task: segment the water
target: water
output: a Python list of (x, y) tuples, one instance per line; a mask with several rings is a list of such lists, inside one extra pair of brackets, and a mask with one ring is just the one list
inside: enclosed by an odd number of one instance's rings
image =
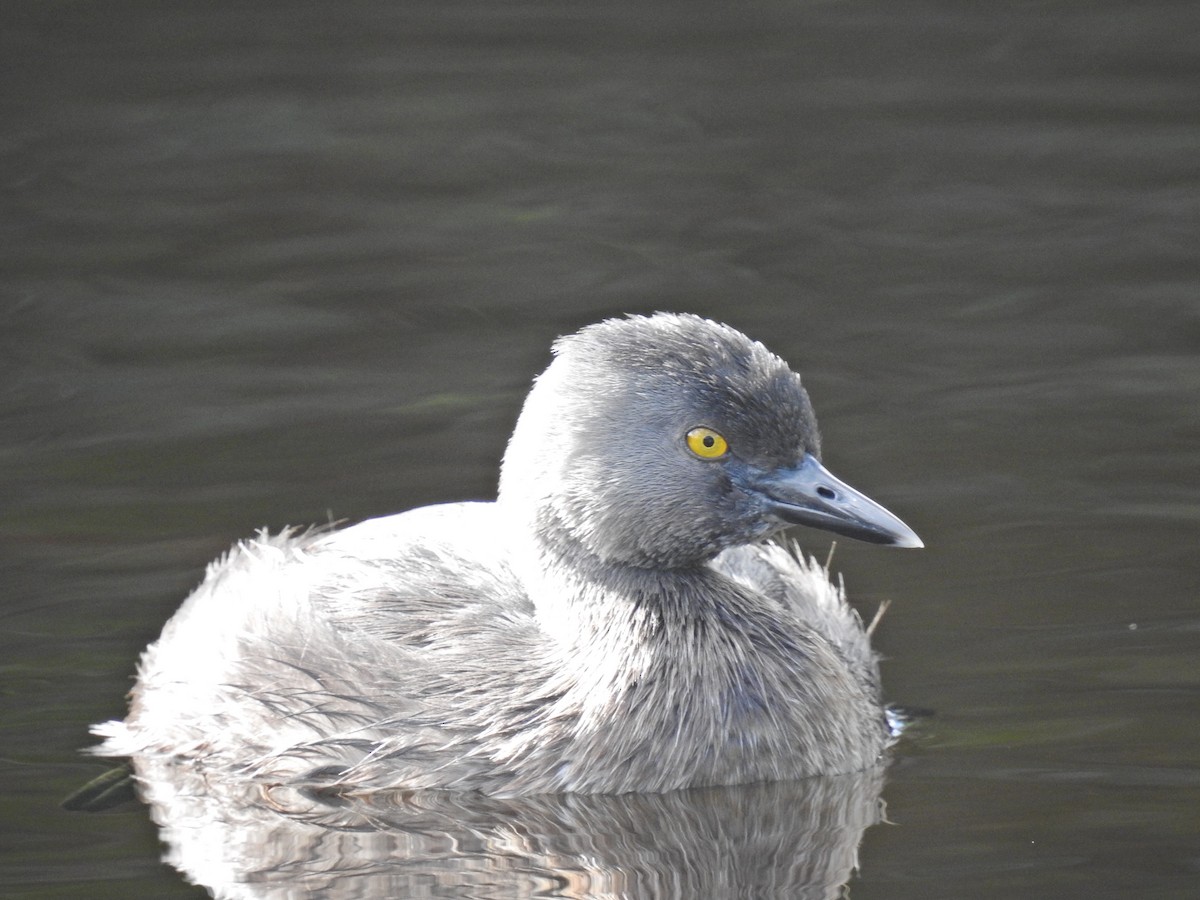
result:
[[(168, 866), (145, 809), (90, 816), (59, 811), (58, 800), (102, 767), (78, 755), (88, 723), (120, 715), (136, 656), (216, 554), (258, 525), (364, 518), (426, 502), (492, 496), (497, 462), (522, 397), (555, 335), (610, 314), (672, 308), (716, 316), (762, 339), (805, 373), (834, 470), (902, 514), (928, 543), (920, 554), (838, 544), (835, 560), (864, 613), (893, 600), (878, 633), (890, 698), (936, 711), (902, 744), (883, 786), (887, 823), (870, 824), (871, 785), (745, 789), (714, 797), (437, 808), (345, 811), (380, 825), (343, 854), (386, 880), (348, 880), (345, 890), (439, 895), (826, 896), (846, 877), (853, 897), (1193, 897), (1200, 883), (1199, 612), (1200, 272), (1197, 172), (1200, 20), (1191, 2), (1056, 4), (871, 3), (292, 3), (286, 9), (217, 1), (199, 9), (143, 2), (6, 4), (0, 15), (3, 121), (0, 372), (0, 672), (0, 892), (12, 897), (204, 896)], [(214, 879), (230, 897), (267, 892), (268, 879), (230, 888), (235, 859)], [(826, 791), (857, 797), (841, 820), (824, 814)], [(818, 834), (837, 850), (806, 870)], [(824, 554), (828, 538), (808, 532), (806, 545)], [(310, 843), (286, 844), (315, 867)], [(397, 854), (416, 880), (397, 882)]]

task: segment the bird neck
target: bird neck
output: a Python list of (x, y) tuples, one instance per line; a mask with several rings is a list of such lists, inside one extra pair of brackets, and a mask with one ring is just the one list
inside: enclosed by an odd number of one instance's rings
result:
[(628, 653), (642, 651), (671, 642), (671, 637), (691, 632), (707, 620), (730, 621), (729, 612), (743, 604), (743, 591), (702, 561), (674, 568), (645, 567), (599, 557), (587, 549), (564, 528), (543, 519), (524, 546), (515, 553), (521, 579), (535, 607), (540, 625), (566, 651), (603, 648), (613, 652)]

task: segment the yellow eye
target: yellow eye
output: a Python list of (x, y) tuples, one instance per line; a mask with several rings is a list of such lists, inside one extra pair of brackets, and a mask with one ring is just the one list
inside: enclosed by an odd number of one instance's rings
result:
[(725, 438), (717, 432), (707, 427), (699, 426), (690, 430), (686, 436), (686, 442), (689, 449), (697, 456), (703, 459), (716, 459), (722, 457), (728, 453), (729, 447)]

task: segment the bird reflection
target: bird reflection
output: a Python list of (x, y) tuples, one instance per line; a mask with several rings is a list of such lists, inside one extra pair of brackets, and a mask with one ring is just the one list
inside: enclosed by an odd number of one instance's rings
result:
[(848, 775), (654, 794), (595, 795), (569, 794), (498, 798), (472, 792), (392, 791), (360, 796), (238, 781), (216, 784), (185, 764), (154, 758), (133, 759), (141, 790), (167, 846), (165, 860), (218, 898), (365, 897), (452, 897), (505, 898), (544, 896), (571, 898), (838, 897), (854, 871), (863, 831), (881, 820), (882, 767)]

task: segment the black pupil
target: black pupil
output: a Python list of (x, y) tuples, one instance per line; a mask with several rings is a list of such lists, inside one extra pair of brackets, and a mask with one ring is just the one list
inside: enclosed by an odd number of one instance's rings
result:
[(712, 448), (715, 444), (715, 438), (711, 435), (705, 435), (702, 440), (703, 443), (706, 448)]

